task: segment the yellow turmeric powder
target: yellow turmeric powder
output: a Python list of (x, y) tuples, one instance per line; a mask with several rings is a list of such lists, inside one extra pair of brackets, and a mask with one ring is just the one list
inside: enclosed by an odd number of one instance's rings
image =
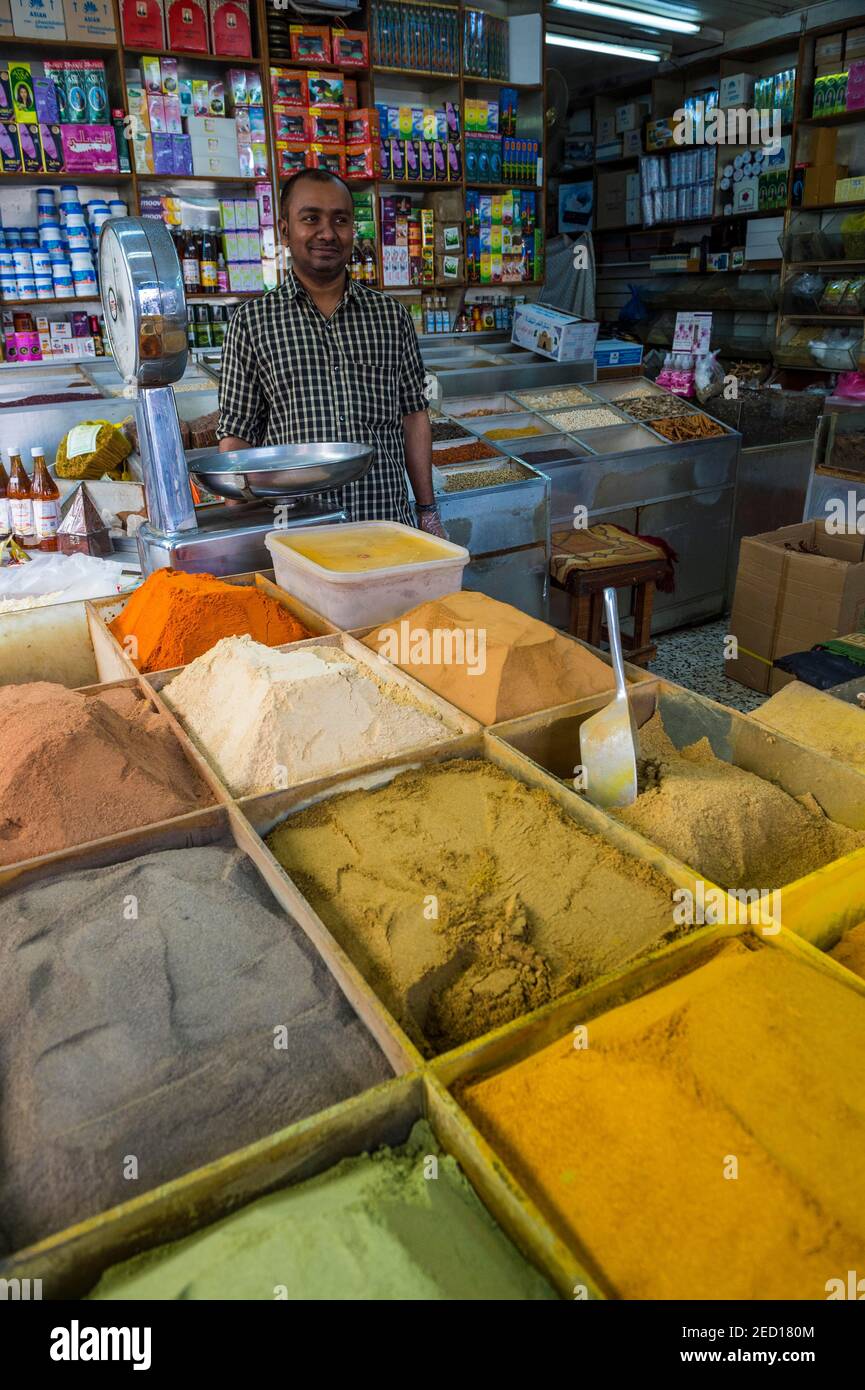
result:
[(865, 922), (861, 922), (845, 934), (830, 953), (832, 957), (851, 971), (865, 979)]
[(586, 1045), (573, 1033), (507, 1070), (460, 1088), (469, 1113), (547, 1217), (611, 1295), (636, 1299), (826, 1299), (826, 1281), (865, 1267), (865, 1095), (854, 1059), (865, 1049), (865, 1000), (853, 990), (777, 949), (749, 939), (726, 942), (704, 966), (587, 1023)]

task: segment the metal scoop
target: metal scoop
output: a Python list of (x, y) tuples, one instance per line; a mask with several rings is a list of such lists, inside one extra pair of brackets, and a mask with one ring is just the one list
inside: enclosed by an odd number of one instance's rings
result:
[(636, 725), (627, 693), (619, 627), (616, 589), (609, 587), (604, 589), (606, 619), (616, 684), (616, 694), (609, 704), (583, 722), (580, 728), (580, 751), (586, 794), (593, 803), (604, 808), (624, 807), (633, 804), (637, 797), (637, 761), (638, 749)]

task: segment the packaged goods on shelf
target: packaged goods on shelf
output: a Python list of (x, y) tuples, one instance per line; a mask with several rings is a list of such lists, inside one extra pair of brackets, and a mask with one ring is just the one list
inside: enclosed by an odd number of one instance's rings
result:
[(464, 15), (463, 48), (464, 71), (470, 75), (507, 80), (509, 76), (509, 28), (507, 19), (495, 17), (480, 10), (467, 9)]
[(542, 233), (537, 221), (536, 193), (522, 190), (508, 190), (501, 194), (486, 194), (474, 188), (466, 192), (466, 276), (468, 284), (515, 283), (543, 278), (543, 244)]
[(21, 365), (32, 362), (98, 358), (105, 355), (104, 323), (99, 315), (89, 315), (82, 311), (72, 311), (58, 321), (24, 311), (11, 312), (7, 310), (2, 313), (2, 349), (0, 360)]
[(383, 4), (374, 0), (370, 7), (369, 27), (372, 61), (380, 66), (430, 72), (439, 72), (455, 76), (459, 73), (460, 54), (458, 12), (455, 8), (432, 5), (416, 9), (401, 3)]
[(104, 61), (79, 59), (71, 61), (14, 61), (0, 72), (0, 173), (118, 172), (118, 155), (129, 164), (124, 142), (118, 146), (115, 126), (110, 123), (116, 114), (109, 109)]

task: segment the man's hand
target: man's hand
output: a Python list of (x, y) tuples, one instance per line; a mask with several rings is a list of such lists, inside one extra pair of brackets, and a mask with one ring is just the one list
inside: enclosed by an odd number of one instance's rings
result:
[(416, 513), (418, 529), (442, 539), (447, 539), (446, 534), (437, 509), (429, 511), (421, 512)]

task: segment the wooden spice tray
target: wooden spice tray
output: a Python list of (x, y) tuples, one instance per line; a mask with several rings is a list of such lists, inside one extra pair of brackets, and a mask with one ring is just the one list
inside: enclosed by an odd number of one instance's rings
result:
[[(633, 702), (638, 725), (646, 721), (659, 705), (667, 733), (678, 748), (707, 737), (716, 756), (781, 787), (793, 797), (812, 794), (830, 819), (855, 829), (865, 829), (865, 774), (796, 742), (734, 710), (658, 677), (653, 683), (634, 689)], [(865, 918), (865, 846), (789, 883), (763, 886), (778, 888), (781, 920), (786, 927), (828, 951), (846, 931)], [(571, 777), (573, 764), (579, 760), (571, 752), (579, 747), (579, 727), (592, 711), (575, 705), (496, 725), (490, 732), (557, 777)], [(600, 810), (599, 816), (621, 830), (619, 821)], [(748, 918), (759, 926), (759, 904)], [(630, 832), (647, 847), (651, 843), (635, 830)], [(676, 861), (689, 872), (698, 872)]]

